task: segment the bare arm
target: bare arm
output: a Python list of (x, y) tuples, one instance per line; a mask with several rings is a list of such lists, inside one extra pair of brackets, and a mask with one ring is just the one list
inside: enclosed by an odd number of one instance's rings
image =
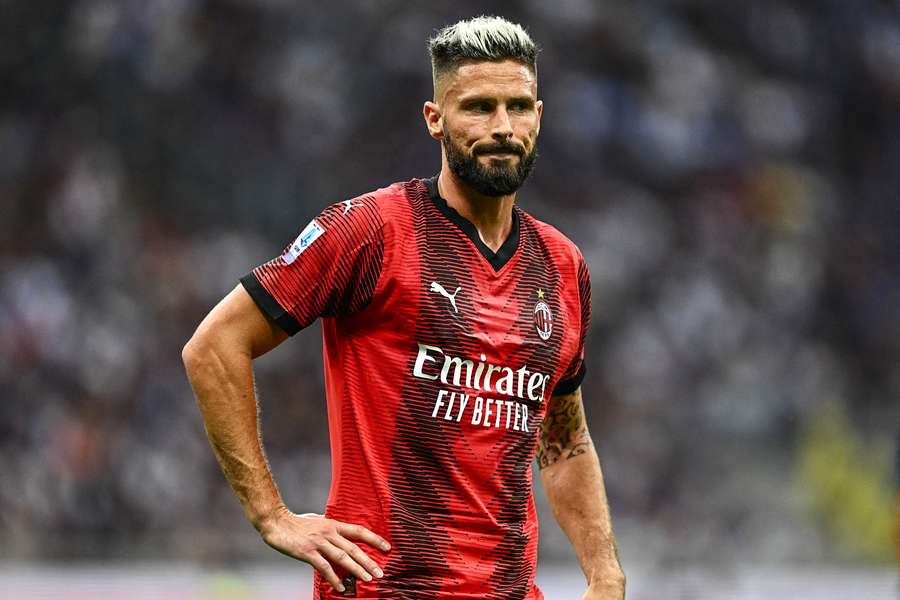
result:
[(243, 288), (238, 287), (225, 297), (202, 322), (182, 353), (188, 377), (197, 398), (211, 446), (248, 519), (258, 528), (263, 518), (281, 507), (283, 503), (266, 461), (259, 436), (257, 401), (253, 385), (252, 359), (269, 351), (285, 340), (288, 336), (263, 315)]
[(599, 460), (588, 431), (584, 413), (580, 388), (571, 394), (552, 397), (542, 424), (537, 456), (542, 481), (551, 507), (558, 522), (572, 543), (590, 588), (583, 598), (594, 600), (623, 600), (625, 580), (619, 561)]
[(269, 545), (290, 556), (311, 564), (339, 591), (343, 587), (333, 569), (333, 562), (366, 581), (382, 574), (376, 563), (347, 538), (361, 540), (382, 550), (387, 550), (387, 541), (361, 526), (338, 522), (315, 515), (294, 515), (285, 506), (273, 478), (263, 450), (258, 421), (258, 408), (253, 379), (252, 360), (282, 343), (289, 336), (261, 312), (242, 286), (237, 286), (204, 319), (182, 353), (188, 377), (197, 399), (210, 443), (226, 477), (241, 503), (247, 517)]

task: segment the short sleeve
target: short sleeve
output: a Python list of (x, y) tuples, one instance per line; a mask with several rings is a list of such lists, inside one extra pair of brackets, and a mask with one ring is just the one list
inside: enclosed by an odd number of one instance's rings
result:
[(591, 291), (589, 271), (583, 257), (579, 256), (579, 260), (577, 276), (578, 291), (581, 314), (581, 320), (579, 334), (579, 340), (576, 354), (552, 392), (552, 396), (570, 394), (576, 391), (583, 381), (586, 371), (584, 362), (585, 344), (587, 332), (590, 323), (591, 305)]
[(374, 197), (368, 196), (340, 202), (325, 209), (307, 225), (281, 255), (255, 268), (241, 279), (241, 283), (262, 311), (270, 317), (288, 334), (293, 335), (322, 316), (348, 316), (366, 307), (371, 300), (382, 269), (384, 243), (383, 236), (383, 222)]

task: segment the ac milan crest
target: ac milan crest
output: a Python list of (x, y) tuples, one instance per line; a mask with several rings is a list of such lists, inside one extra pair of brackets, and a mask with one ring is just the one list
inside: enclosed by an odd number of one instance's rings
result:
[(552, 333), (553, 318), (551, 310), (548, 304), (543, 301), (538, 301), (534, 309), (534, 321), (537, 332), (541, 339), (545, 340), (549, 339)]

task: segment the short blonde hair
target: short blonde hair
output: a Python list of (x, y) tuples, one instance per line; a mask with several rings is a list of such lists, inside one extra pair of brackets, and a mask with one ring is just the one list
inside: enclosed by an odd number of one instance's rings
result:
[(481, 16), (466, 20), (463, 20), (439, 30), (427, 43), (432, 65), (433, 81), (436, 89), (438, 79), (446, 73), (457, 68), (461, 63), (468, 61), (489, 61), (514, 60), (529, 66), (536, 75), (536, 60), (539, 50), (525, 29), (520, 25), (496, 16)]

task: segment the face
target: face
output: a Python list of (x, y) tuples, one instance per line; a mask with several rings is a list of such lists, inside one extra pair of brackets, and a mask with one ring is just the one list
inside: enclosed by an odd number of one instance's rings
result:
[(482, 195), (496, 197), (512, 194), (522, 185), (529, 174), (537, 157), (536, 148), (542, 105), (536, 98), (536, 77), (529, 67), (512, 60), (500, 62), (466, 62), (439, 84), (436, 93), (436, 102), (425, 104), (425, 115), (431, 136), (441, 140), (449, 168), (460, 179)]

